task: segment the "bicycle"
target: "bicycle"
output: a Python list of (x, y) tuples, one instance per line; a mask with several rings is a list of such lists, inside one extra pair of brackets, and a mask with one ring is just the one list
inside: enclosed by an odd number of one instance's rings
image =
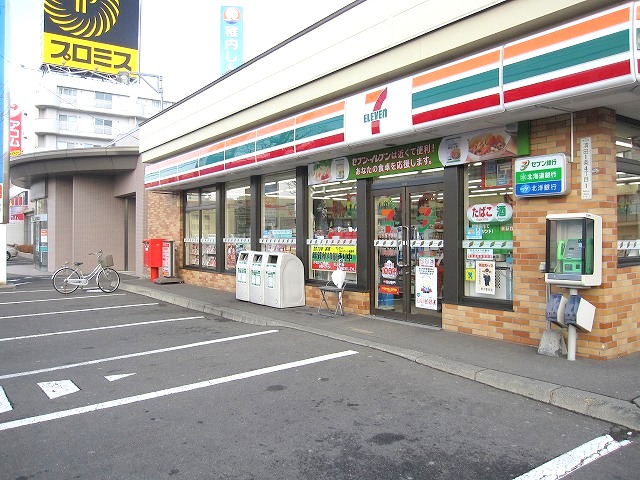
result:
[(120, 281), (120, 277), (117, 271), (111, 267), (113, 266), (113, 259), (111, 255), (107, 255), (104, 259), (102, 256), (103, 252), (100, 249), (97, 253), (88, 253), (97, 257), (97, 265), (88, 275), (84, 275), (81, 269), (82, 262), (74, 262), (74, 268), (70, 267), (67, 262), (52, 274), (52, 280), (54, 288), (61, 294), (70, 294), (76, 291), (80, 287), (86, 287), (95, 276), (97, 285), (103, 292), (110, 293), (114, 291), (119, 287)]

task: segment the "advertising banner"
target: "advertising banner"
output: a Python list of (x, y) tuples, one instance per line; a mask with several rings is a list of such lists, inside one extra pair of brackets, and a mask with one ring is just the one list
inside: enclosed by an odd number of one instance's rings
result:
[[(438, 139), (427, 140), (422, 142), (392, 147), (381, 150), (317, 162), (309, 165), (309, 184), (315, 184), (399, 174), (462, 164), (515, 157), (517, 153), (517, 133), (498, 128), (481, 130)], [(511, 174), (509, 161), (509, 169), (501, 162), (499, 171), (496, 166), (495, 182), (510, 183), (505, 177)]]
[(312, 270), (325, 271), (335, 271), (340, 263), (342, 268), (346, 272), (356, 272), (357, 264), (356, 245), (314, 245), (311, 249), (311, 266)]
[(221, 76), (232, 70), (242, 64), (243, 60), (243, 11), (242, 7), (236, 6), (222, 6), (220, 17), (220, 74)]
[(22, 136), (22, 122), (23, 114), (21, 109), (17, 105), (13, 104), (10, 107), (9, 137), (9, 149), (10, 157), (18, 156), (22, 154), (21, 144)]
[(123, 71), (137, 72), (139, 68), (139, 0), (44, 0), (44, 11), (43, 63), (87, 70), (110, 74), (116, 74)]

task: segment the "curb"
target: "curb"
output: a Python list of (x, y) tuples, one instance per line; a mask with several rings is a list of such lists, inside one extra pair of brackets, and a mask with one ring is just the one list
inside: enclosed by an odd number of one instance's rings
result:
[(396, 347), (382, 343), (370, 341), (329, 331), (264, 317), (252, 316), (242, 311), (224, 307), (216, 307), (210, 303), (185, 297), (167, 292), (163, 292), (123, 282), (119, 287), (124, 290), (204, 313), (210, 314), (241, 323), (269, 327), (277, 327), (294, 329), (382, 351), (440, 371), (461, 377), (560, 408), (619, 425), (635, 430), (640, 430), (640, 408), (637, 404), (565, 386), (455, 361), (418, 351)]

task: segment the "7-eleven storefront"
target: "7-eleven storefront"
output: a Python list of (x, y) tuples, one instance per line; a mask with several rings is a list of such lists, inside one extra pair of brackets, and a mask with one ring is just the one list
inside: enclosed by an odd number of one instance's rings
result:
[(537, 346), (546, 327), (546, 299), (549, 292), (568, 293), (562, 287), (546, 285), (544, 278), (546, 214), (587, 212), (603, 217), (602, 284), (580, 292), (596, 309), (593, 330), (579, 334), (577, 355), (605, 359), (640, 351), (640, 322), (632, 313), (635, 295), (630, 295), (640, 271), (640, 229), (638, 183), (640, 176), (640, 122), (629, 113), (629, 105), (638, 104), (638, 51), (635, 43), (637, 7), (632, 2), (549, 29), (311, 108), (204, 143), (180, 151), (147, 165), (145, 179), (148, 201), (147, 237), (171, 239), (179, 246), (179, 274), (186, 282), (233, 292), (238, 255), (244, 250), (289, 252), (299, 256), (305, 268), (306, 304), (315, 307), (320, 303), (318, 286), (325, 284), (339, 264), (347, 271), (346, 311), (423, 323), (450, 330)]

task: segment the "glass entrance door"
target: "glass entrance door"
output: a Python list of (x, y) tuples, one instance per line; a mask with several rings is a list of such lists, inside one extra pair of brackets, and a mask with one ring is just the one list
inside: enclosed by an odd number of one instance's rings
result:
[(443, 184), (434, 184), (379, 190), (374, 192), (374, 207), (375, 211), (373, 248), (374, 256), (374, 292), (372, 296), (372, 309), (375, 314), (439, 326), (441, 326), (442, 288), (444, 268), (443, 253)]

